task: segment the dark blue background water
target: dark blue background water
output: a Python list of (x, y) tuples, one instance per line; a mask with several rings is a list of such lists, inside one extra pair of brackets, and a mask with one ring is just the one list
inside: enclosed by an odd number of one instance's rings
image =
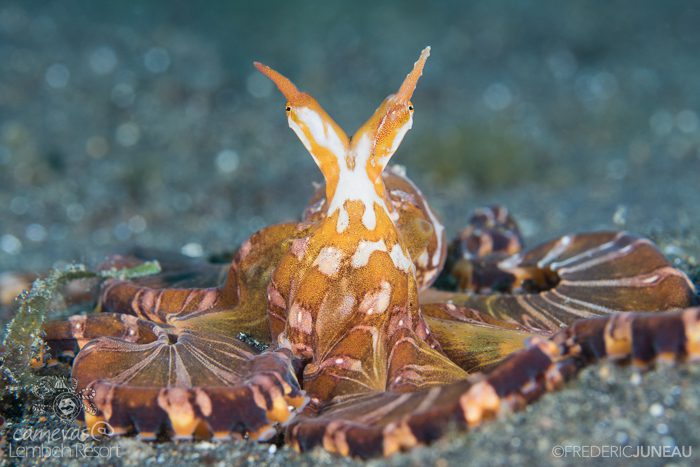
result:
[(199, 254), (233, 248), (251, 232), (267, 224), (296, 217), (321, 176), (285, 122), (282, 96), (251, 67), (255, 58), (277, 68), (318, 99), (349, 133), (359, 126), (386, 95), (395, 90), (425, 45), (432, 45), (432, 54), (413, 100), (416, 107), (414, 128), (394, 158), (417, 180), (454, 233), (475, 206), (496, 201), (507, 203), (519, 218), (531, 243), (568, 230), (621, 227), (662, 237), (669, 251), (696, 257), (700, 249), (691, 234), (698, 225), (697, 186), (700, 163), (700, 59), (700, 9), (695, 2), (559, 2), (555, 1), (483, 2), (290, 2), (63, 1), (47, 2), (0, 1), (0, 269), (48, 267), (54, 260), (93, 260), (110, 251), (136, 243)]

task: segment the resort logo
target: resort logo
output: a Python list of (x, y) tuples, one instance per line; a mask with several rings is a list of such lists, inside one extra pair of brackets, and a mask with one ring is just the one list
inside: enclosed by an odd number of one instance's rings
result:
[(31, 410), (35, 413), (41, 415), (53, 414), (63, 421), (72, 422), (84, 411), (95, 415), (97, 411), (93, 401), (95, 396), (94, 390), (87, 388), (77, 390), (77, 380), (53, 376), (39, 377), (30, 388), (30, 392), (35, 399), (31, 405)]
[(54, 413), (60, 418), (64, 420), (75, 420), (80, 413), (81, 409), (81, 401), (75, 393), (71, 392), (64, 392), (55, 397), (53, 406)]
[(109, 423), (100, 420), (88, 426), (80, 426), (73, 422), (84, 413), (97, 414), (93, 401), (95, 394), (94, 390), (88, 389), (77, 390), (77, 380), (51, 376), (38, 378), (29, 388), (32, 397), (29, 405), (33, 413), (40, 416), (45, 420), (58, 418), (58, 423), (50, 423), (46, 425), (21, 425), (6, 433), (8, 448), (7, 454), (10, 459), (35, 459), (58, 458), (90, 459), (97, 458), (106, 459), (123, 456), (124, 448), (118, 444), (105, 442), (114, 436), (114, 429)]

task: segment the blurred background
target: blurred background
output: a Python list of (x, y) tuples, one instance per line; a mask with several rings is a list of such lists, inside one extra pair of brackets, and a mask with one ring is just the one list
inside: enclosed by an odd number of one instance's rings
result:
[(432, 45), (432, 53), (413, 99), (416, 109), (414, 126), (394, 158), (421, 187), (454, 236), (475, 206), (501, 202), (517, 215), (530, 245), (566, 231), (623, 228), (654, 237), (666, 252), (692, 265), (700, 255), (698, 189), (700, 178), (700, 6), (694, 1), (611, 1), (607, 2), (505, 1), (298, 2), (292, 1), (227, 2), (223, 1), (4, 1), (0, 2), (0, 269), (42, 270), (61, 260), (98, 261), (103, 255), (135, 244), (181, 251), (193, 257), (232, 249), (261, 226), (297, 218), (321, 175), (286, 123), (283, 97), (251, 66), (254, 59), (273, 66), (315, 97), (348, 133), (355, 131), (387, 94), (395, 91), (425, 45)]

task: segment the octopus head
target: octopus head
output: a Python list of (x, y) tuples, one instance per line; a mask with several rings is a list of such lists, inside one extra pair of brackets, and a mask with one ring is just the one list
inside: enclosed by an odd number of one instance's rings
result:
[(371, 116), (350, 139), (313, 97), (301, 91), (287, 78), (268, 66), (255, 62), (256, 68), (272, 80), (287, 100), (285, 107), (289, 125), (312, 156), (325, 178), (329, 213), (349, 200), (359, 200), (371, 207), (370, 199), (381, 199), (383, 205), (390, 209), (381, 177), (382, 172), (412, 125), (414, 108), (411, 99), (431, 48), (426, 47), (396, 93), (389, 95)]

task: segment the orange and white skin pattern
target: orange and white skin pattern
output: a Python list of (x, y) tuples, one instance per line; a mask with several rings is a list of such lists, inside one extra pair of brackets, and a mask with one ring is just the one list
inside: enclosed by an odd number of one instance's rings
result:
[(272, 331), (280, 347), (289, 349), (306, 363), (302, 385), (314, 401), (378, 390), (410, 391), (429, 385), (445, 384), (465, 377), (465, 372), (443, 355), (420, 313), (414, 263), (395, 223), (397, 215), (389, 199), (381, 175), (412, 124), (414, 111), (411, 98), (431, 49), (426, 47), (396, 93), (388, 96), (365, 124), (349, 139), (343, 131), (311, 96), (301, 91), (288, 79), (265, 65), (256, 62), (256, 67), (274, 82), (287, 100), (285, 108), (289, 124), (319, 167), (325, 179), (326, 200), (324, 217), (309, 229), (308, 236), (296, 240), (275, 271), (268, 289), (268, 300)]

